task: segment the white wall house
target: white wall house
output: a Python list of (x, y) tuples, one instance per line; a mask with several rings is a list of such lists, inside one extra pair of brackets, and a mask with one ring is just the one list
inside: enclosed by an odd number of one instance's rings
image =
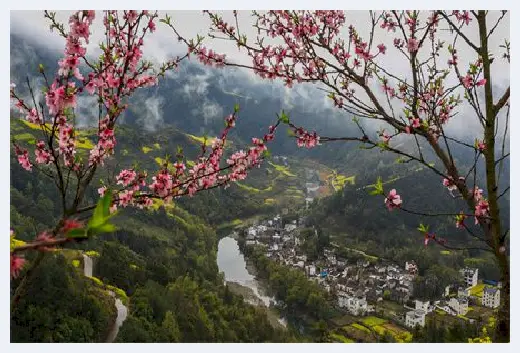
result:
[(408, 327), (413, 328), (417, 326), (418, 325), (422, 327), (426, 326), (425, 325), (425, 321), (426, 311), (425, 311), (419, 309), (415, 310), (411, 310), (406, 313), (405, 321), (405, 325)]
[(469, 295), (469, 289), (467, 288), (459, 287), (458, 290), (458, 297), (468, 297)]
[(482, 300), (482, 305), (491, 308), (497, 308), (500, 304), (500, 290), (496, 288), (485, 287), (484, 290)]
[(465, 315), (468, 311), (468, 302), (467, 298), (463, 297), (458, 297), (460, 298), (451, 298), (449, 302), (448, 301), (448, 306), (458, 315)]
[(415, 309), (417, 310), (421, 310), (427, 312), (430, 305), (429, 301), (425, 301), (415, 300)]
[(356, 297), (350, 296), (344, 292), (338, 292), (338, 306), (346, 308), (353, 315), (357, 316), (362, 315), (367, 312), (368, 308), (368, 304), (365, 297)]
[(465, 268), (460, 270), (461, 275), (463, 276), (466, 287), (473, 287), (477, 285), (478, 281), (478, 269), (465, 267), (467, 268)]

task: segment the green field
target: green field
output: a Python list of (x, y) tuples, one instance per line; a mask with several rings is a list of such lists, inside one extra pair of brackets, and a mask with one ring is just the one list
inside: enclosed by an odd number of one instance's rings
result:
[(362, 320), (362, 321), (364, 325), (369, 327), (381, 325), (386, 323), (388, 320), (383, 319), (373, 316), (369, 316), (363, 319)]

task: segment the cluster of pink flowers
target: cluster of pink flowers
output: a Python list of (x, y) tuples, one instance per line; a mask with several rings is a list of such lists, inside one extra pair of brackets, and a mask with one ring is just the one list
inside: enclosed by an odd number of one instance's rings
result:
[(90, 150), (89, 163), (90, 165), (97, 164), (103, 164), (103, 160), (108, 156), (113, 153), (116, 142), (114, 131), (114, 129), (109, 127), (108, 124), (111, 118), (107, 115), (100, 123), (99, 126), (98, 143), (94, 148)]
[[(211, 146), (211, 151), (206, 157), (206, 145), (202, 145), (202, 152), (193, 166), (188, 169), (182, 161), (183, 156), (178, 156), (179, 160), (171, 164), (172, 168), (166, 163), (158, 173), (152, 177), (152, 183), (148, 185), (148, 191), (143, 188), (147, 186), (145, 174), (138, 174), (133, 170), (126, 169), (121, 171), (116, 178), (118, 184), (123, 186), (122, 190), (117, 191), (111, 210), (132, 205), (142, 208), (153, 206), (153, 198), (159, 198), (169, 202), (174, 198), (184, 195), (192, 196), (199, 191), (218, 186), (229, 186), (229, 182), (245, 179), (249, 169), (260, 164), (263, 152), (267, 150), (266, 142), (273, 140), (276, 126), (270, 126), (268, 133), (264, 135), (264, 139), (253, 138), (251, 147), (245, 152), (241, 150), (232, 154), (227, 160), (227, 166), (221, 166), (221, 160), (224, 154), (225, 145), (228, 133), (235, 125), (236, 116), (232, 114), (226, 118), (226, 126), (220, 137), (213, 140)], [(98, 189), (99, 195), (105, 195), (107, 188), (102, 187)]]
[(312, 148), (320, 144), (319, 143), (320, 138), (315, 131), (311, 133), (307, 131), (300, 127), (294, 129), (295, 137), (296, 135), (297, 146), (300, 147)]
[(387, 196), (384, 201), (389, 211), (392, 211), (393, 209), (401, 207), (402, 203), (402, 199), (401, 198), (399, 194), (398, 196), (396, 189), (392, 189)]
[(137, 177), (137, 173), (133, 170), (128, 170), (124, 169), (126, 170), (122, 170), (116, 178), (117, 182), (117, 184), (121, 185), (125, 187), (131, 184), (136, 178)]
[(472, 21), (469, 11), (465, 10), (463, 11), (455, 10), (451, 13), (457, 18), (458, 21), (464, 23), (462, 24), (468, 25)]
[(23, 268), (25, 264), (25, 260), (24, 258), (11, 253), (10, 258), (10, 274), (11, 278), (17, 278), (20, 272)]
[(30, 171), (32, 170), (32, 164), (29, 159), (28, 152), (26, 149), (21, 149), (17, 146), (15, 146), (15, 151), (17, 155), (17, 158), (19, 163), (25, 170)]
[(28, 114), (26, 118), (30, 123), (36, 124), (40, 124), (41, 122), (38, 112), (36, 108), (33, 108), (28, 111)]
[(475, 142), (475, 146), (480, 152), (484, 152), (486, 149), (486, 145), (484, 141), (476, 140)]
[(483, 190), (477, 187), (473, 190), (470, 190), (476, 203), (474, 213), (475, 211), (475, 224), (479, 224), (481, 219), (489, 216), (489, 204), (487, 200), (483, 197)]
[(395, 32), (396, 30), (397, 23), (395, 22), (391, 13), (387, 12), (386, 11), (383, 15), (383, 20), (379, 28), (386, 29), (389, 33), (390, 31)]
[(440, 238), (438, 237), (433, 233), (425, 232), (424, 235), (424, 245), (427, 246), (430, 240), (434, 241), (438, 243), (443, 244), (446, 242), (445, 239)]
[[(451, 192), (458, 189), (452, 177), (451, 176), (447, 178), (444, 178), (443, 181), (443, 185)], [(463, 177), (459, 177), (459, 181), (461, 182), (465, 182), (465, 178)]]
[(225, 58), (227, 57), (223, 54), (219, 54), (210, 49), (211, 50), (208, 50), (204, 47), (199, 48), (201, 49), (197, 49), (193, 51), (197, 54), (197, 57), (201, 63), (208, 66), (223, 67), (225, 63)]
[(477, 81), (474, 81), (474, 79), (472, 75), (468, 74), (467, 75), (461, 78), (461, 82), (466, 89), (469, 89), (475, 86), (479, 87), (485, 85), (485, 83), (488, 81), (485, 79), (481, 79)]
[(46, 146), (45, 142), (43, 141), (39, 141), (36, 145), (35, 153), (36, 157), (35, 159), (36, 163), (41, 164), (48, 164), (53, 160), (53, 156), (49, 153), (45, 146)]
[(407, 48), (410, 53), (414, 53), (418, 51), (420, 42), (415, 38), (409, 38), (407, 42)]

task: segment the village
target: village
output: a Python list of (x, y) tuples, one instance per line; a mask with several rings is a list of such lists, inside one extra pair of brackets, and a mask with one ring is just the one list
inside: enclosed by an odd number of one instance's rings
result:
[[(471, 323), (479, 317), (469, 317), (469, 312), (477, 313), (484, 312), (491, 313), (500, 305), (500, 284), (493, 281), (479, 280), (478, 268), (460, 268), (461, 281), (445, 288), (443, 297), (418, 300), (414, 297), (414, 280), (418, 274), (419, 268), (413, 259), (402, 264), (397, 264), (386, 261), (374, 261), (369, 257), (355, 261), (337, 256), (334, 245), (325, 249), (318, 260), (310, 261), (301, 249), (302, 241), (300, 233), (304, 226), (305, 218), (284, 222), (279, 214), (272, 219), (261, 221), (243, 230), (242, 235), (245, 239), (245, 246), (262, 246), (265, 250), (265, 255), (274, 261), (304, 271), (309, 280), (318, 282), (333, 298), (335, 307), (353, 316), (383, 316), (408, 328), (425, 327), (427, 315), (438, 315), (463, 319)], [(385, 310), (389, 307), (384, 303), (391, 303), (391, 310)]]

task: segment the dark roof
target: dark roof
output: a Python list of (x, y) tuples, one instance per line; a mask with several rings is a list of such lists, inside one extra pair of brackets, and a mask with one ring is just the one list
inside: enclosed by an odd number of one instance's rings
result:
[(484, 293), (486, 293), (486, 292), (491, 295), (495, 295), (496, 291), (497, 293), (497, 288), (487, 287), (484, 288)]

